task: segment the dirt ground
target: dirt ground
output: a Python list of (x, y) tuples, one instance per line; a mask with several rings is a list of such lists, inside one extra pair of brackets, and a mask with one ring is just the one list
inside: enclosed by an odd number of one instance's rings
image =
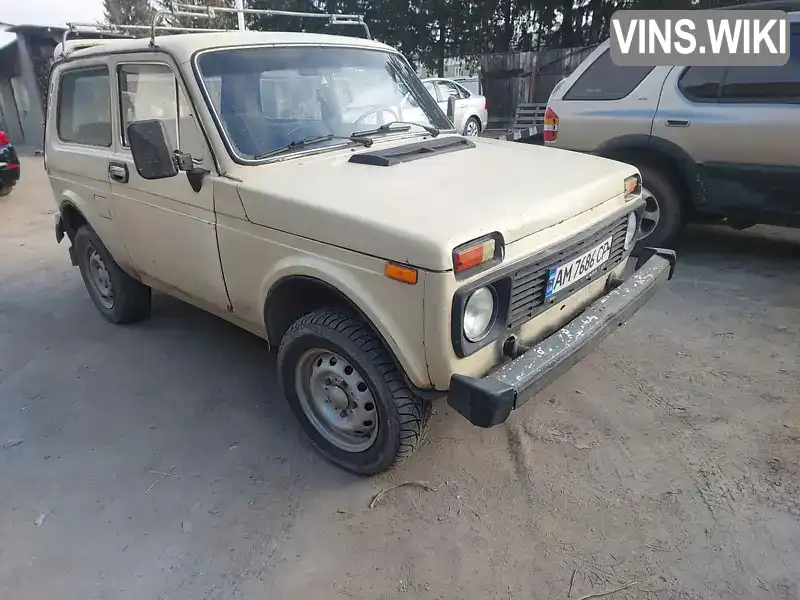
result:
[[(23, 161), (23, 183), (0, 202), (0, 598), (12, 600), (335, 598), (381, 599), (574, 598), (630, 585), (606, 598), (681, 599), (749, 598), (789, 600), (800, 595), (800, 232), (760, 227), (742, 232), (710, 227), (692, 228), (679, 248), (680, 267), (671, 285), (589, 357), (503, 425), (487, 431), (474, 428), (443, 404), (436, 405), (429, 434), (413, 460), (372, 480), (347, 475), (319, 458), (302, 434), (277, 390), (272, 356), (260, 339), (177, 301), (157, 296), (151, 321), (133, 327), (106, 324), (93, 307), (63, 245), (54, 244), (51, 195), (38, 158)], [(428, 489), (409, 486), (391, 490), (371, 509), (370, 500), (380, 490), (407, 481), (426, 481)]]

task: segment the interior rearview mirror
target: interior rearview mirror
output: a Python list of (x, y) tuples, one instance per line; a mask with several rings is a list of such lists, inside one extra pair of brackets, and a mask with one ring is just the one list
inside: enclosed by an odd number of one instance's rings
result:
[(149, 180), (172, 177), (178, 174), (178, 168), (173, 157), (173, 153), (169, 146), (165, 129), (162, 121), (154, 119), (134, 122), (128, 125), (127, 135), (135, 166), (139, 175), (143, 178)]

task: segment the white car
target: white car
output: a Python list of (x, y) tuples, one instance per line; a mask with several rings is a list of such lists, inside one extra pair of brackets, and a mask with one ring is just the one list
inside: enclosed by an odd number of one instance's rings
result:
[(458, 83), (450, 79), (440, 78), (423, 79), (424, 86), (431, 94), (443, 110), (447, 111), (448, 98), (452, 96), (456, 99), (454, 123), (456, 130), (467, 136), (477, 136), (488, 126), (488, 104), (484, 96), (471, 92)]

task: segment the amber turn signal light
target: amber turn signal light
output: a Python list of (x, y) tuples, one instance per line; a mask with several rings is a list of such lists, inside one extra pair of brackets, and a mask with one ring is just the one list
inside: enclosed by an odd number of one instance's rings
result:
[(495, 239), (491, 238), (482, 241), (477, 244), (458, 251), (454, 255), (454, 271), (457, 273), (479, 265), (491, 259), (495, 256), (495, 247), (496, 243)]
[(385, 274), (388, 278), (408, 284), (416, 284), (418, 279), (418, 273), (416, 269), (401, 265), (391, 263), (387, 263), (385, 267)]
[(625, 199), (628, 200), (632, 199), (637, 196), (641, 193), (641, 179), (637, 174), (632, 176), (628, 177), (624, 180), (624, 187)]

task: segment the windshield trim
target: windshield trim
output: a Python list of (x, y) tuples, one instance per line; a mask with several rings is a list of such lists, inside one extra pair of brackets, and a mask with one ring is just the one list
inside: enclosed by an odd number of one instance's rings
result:
[[(230, 50), (259, 48), (292, 47), (343, 48), (394, 55), (407, 64), (406, 58), (398, 51), (392, 48), (369, 48), (355, 44), (343, 44), (291, 42), (287, 43), (267, 43), (240, 45), (230, 45), (198, 50), (193, 53), (190, 60), (195, 79), (218, 132), (231, 159), (237, 164), (249, 166), (260, 165), (278, 162), (333, 150), (340, 150), (349, 148), (353, 145), (344, 142), (318, 148), (302, 149), (293, 152), (258, 160), (240, 155), (228, 135), (217, 112), (200, 70), (198, 62), (200, 57), (206, 54)], [(404, 137), (416, 137), (430, 134), (424, 131), (415, 131), (384, 135), (374, 139), (375, 143), (394, 140)], [(451, 133), (457, 131), (453, 128), (441, 129), (439, 133)], [(437, 102), (436, 107), (446, 117)]]

